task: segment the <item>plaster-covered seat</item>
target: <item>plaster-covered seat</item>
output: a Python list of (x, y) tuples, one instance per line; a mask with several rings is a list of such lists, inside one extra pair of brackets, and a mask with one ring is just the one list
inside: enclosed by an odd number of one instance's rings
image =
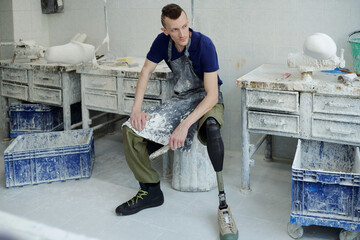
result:
[(190, 152), (184, 152), (175, 150), (174, 153), (172, 173), (172, 187), (177, 190), (184, 191), (209, 191), (217, 186), (216, 175), (211, 162), (208, 155), (207, 147), (201, 144), (196, 135), (195, 134), (193, 143)]

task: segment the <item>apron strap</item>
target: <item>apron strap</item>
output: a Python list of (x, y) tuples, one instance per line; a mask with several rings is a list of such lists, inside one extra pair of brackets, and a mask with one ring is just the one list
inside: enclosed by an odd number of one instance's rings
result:
[[(172, 46), (173, 42), (170, 36), (169, 40), (168, 49), (168, 62), (171, 62), (172, 52)], [(190, 46), (191, 42), (191, 38), (189, 35), (189, 39), (188, 42), (186, 46), (184, 55), (188, 58), (189, 58), (189, 54), (188, 50)]]
[(172, 40), (170, 36), (169, 40), (168, 49), (168, 62), (171, 62), (172, 50)]

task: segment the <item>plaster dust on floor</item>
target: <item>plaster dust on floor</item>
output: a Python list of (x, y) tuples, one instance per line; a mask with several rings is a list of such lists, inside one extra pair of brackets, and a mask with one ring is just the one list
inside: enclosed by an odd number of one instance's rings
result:
[[(218, 240), (217, 209), (218, 200), (217, 189), (206, 192), (183, 192), (174, 190), (171, 186), (171, 180), (161, 177), (161, 187), (164, 193), (165, 201), (164, 205), (158, 208), (150, 209), (129, 217), (119, 217), (115, 215), (114, 210), (118, 205), (128, 200), (136, 194), (139, 186), (126, 163), (123, 150), (121, 131), (119, 128), (112, 134), (95, 135), (95, 162), (91, 178), (74, 181), (59, 182), (48, 184), (31, 185), (6, 189), (4, 181), (4, 166), (3, 155), (0, 164), (0, 213), (9, 214), (20, 222), (25, 222), (15, 226), (18, 233), (26, 232), (25, 221), (30, 220), (33, 225), (46, 225), (50, 229), (60, 229), (70, 236), (85, 236), (89, 239), (110, 240), (126, 239), (137, 240), (149, 239), (154, 240), (182, 240), (186, 239), (201, 240)], [(291, 168), (292, 160), (275, 160), (271, 162), (263, 161), (264, 155), (260, 153), (254, 156), (255, 163), (251, 177), (251, 183), (252, 191), (245, 194), (240, 191), (241, 152), (226, 150), (223, 176), (227, 195), (227, 199), (239, 230), (239, 239), (256, 240), (290, 240), (286, 228), (290, 218), (291, 192)], [(304, 234), (301, 240), (318, 240), (322, 239), (337, 240), (340, 229), (327, 227), (310, 226), (304, 228)], [(162, 172), (162, 161), (156, 158), (152, 163), (157, 171)], [(0, 150), (4, 151), (10, 142), (0, 141)], [(10, 218), (0, 217), (0, 226), (8, 226), (1, 223)], [(72, 240), (77, 238), (65, 238), (61, 240)], [(41, 240), (50, 238), (38, 236)], [(47, 233), (38, 231), (38, 235)]]

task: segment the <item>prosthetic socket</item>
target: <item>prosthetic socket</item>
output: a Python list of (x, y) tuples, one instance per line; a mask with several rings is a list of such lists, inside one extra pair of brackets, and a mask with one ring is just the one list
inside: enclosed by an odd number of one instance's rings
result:
[(210, 160), (211, 160), (213, 167), (216, 172), (219, 194), (219, 200), (220, 210), (227, 207), (223, 181), (222, 175), (224, 156), (224, 147), (220, 132), (220, 127), (218, 123), (214, 118), (211, 117), (206, 120), (207, 148)]

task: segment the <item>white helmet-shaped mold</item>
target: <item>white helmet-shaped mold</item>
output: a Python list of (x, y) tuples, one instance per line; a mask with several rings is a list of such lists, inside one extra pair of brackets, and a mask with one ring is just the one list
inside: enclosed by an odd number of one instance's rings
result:
[(323, 33), (315, 33), (306, 38), (303, 45), (303, 50), (305, 54), (313, 58), (320, 60), (326, 60), (336, 55), (337, 47), (333, 39), (327, 35)]

